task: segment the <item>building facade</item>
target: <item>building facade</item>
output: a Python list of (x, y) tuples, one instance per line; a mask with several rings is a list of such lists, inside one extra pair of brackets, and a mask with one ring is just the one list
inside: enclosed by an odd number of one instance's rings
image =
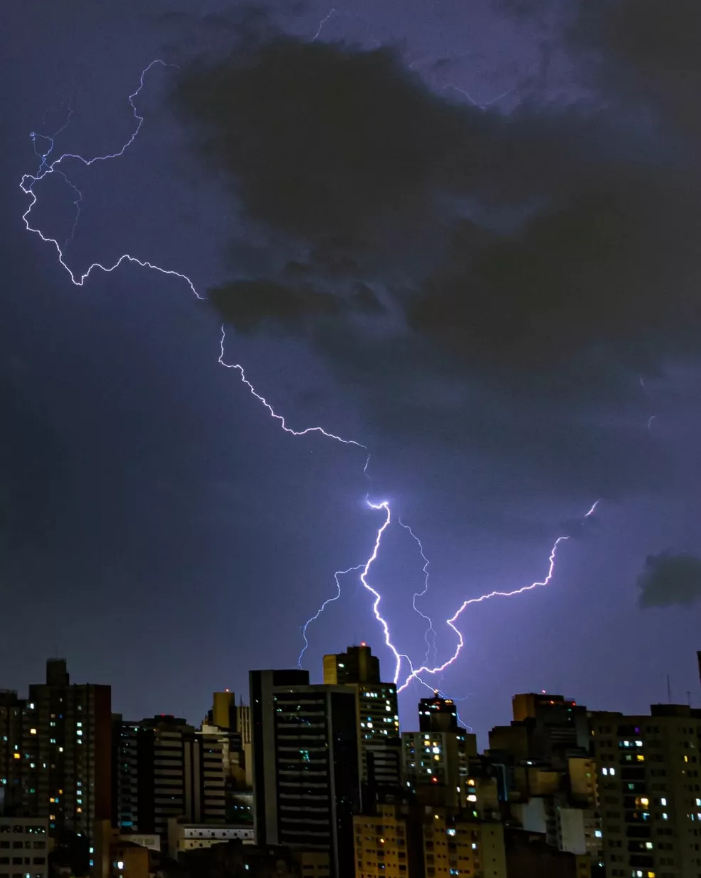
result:
[(225, 824), (226, 820), (226, 775), (225, 762), (226, 736), (198, 732), (184, 720), (165, 714), (134, 723), (115, 718), (113, 758), (115, 782), (114, 799), (115, 826), (122, 834), (157, 833), (166, 844), (168, 836), (168, 821), (172, 818), (181, 818), (197, 823)]
[(257, 845), (287, 845), (294, 850), (322, 851), (328, 853), (331, 875), (349, 878), (353, 875), (353, 814), (358, 811), (360, 800), (360, 777), (355, 694), (343, 686), (309, 685), (307, 671), (268, 671), (250, 672), (250, 693), (253, 742), (255, 829)]
[(2, 693), (0, 700), (0, 789), (4, 814), (47, 818), (51, 835), (57, 836), (66, 831), (91, 840), (95, 820), (111, 818), (111, 691), (109, 686), (86, 684), (71, 684), (65, 661), (61, 658), (47, 661), (46, 682), (29, 686), (29, 698), (20, 700), (14, 693)]
[(324, 684), (346, 686), (355, 693), (359, 749), (363, 782), (369, 795), (378, 789), (399, 789), (401, 782), (401, 747), (399, 737), (399, 723), (396, 684), (381, 682), (379, 659), (372, 655), (371, 649), (365, 642), (357, 646), (350, 646), (345, 653), (324, 655)]
[(696, 878), (701, 872), (701, 712), (684, 705), (653, 705), (650, 715), (627, 716), (617, 713), (593, 713), (591, 719), (592, 737), (597, 765), (605, 866), (608, 878)]
[(40, 819), (36, 818), (0, 817), (0, 878), (47, 878), (49, 871), (48, 857), (51, 847), (48, 818)]

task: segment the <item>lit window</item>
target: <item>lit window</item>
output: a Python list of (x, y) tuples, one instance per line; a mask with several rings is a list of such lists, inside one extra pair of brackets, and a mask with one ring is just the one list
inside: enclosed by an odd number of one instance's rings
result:
[(662, 806), (666, 806), (667, 804), (667, 799), (663, 797), (663, 798), (660, 799), (660, 803)]
[(31, 728), (30, 730), (30, 734), (35, 735), (37, 734), (37, 732), (36, 728)]
[(477, 800), (477, 796), (473, 794), (471, 794), (467, 796), (467, 800), (470, 802), (476, 802)]
[(454, 828), (451, 828), (447, 829), (447, 834), (450, 836), (454, 836), (456, 835), (456, 831)]
[(668, 814), (663, 812), (661, 816), (663, 820), (668, 820)]
[(594, 832), (594, 836), (597, 838), (601, 838), (602, 836), (602, 831), (600, 830), (595, 830)]
[(16, 752), (13, 754), (15, 759), (19, 760), (21, 758), (21, 754), (17, 752)]

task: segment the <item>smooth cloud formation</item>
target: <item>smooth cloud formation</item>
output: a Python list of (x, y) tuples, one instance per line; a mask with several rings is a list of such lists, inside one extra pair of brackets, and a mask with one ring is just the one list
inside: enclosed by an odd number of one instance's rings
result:
[(701, 558), (687, 554), (675, 554), (669, 551), (647, 557), (644, 569), (637, 582), (641, 592), (639, 599), (640, 606), (645, 608), (675, 605), (690, 605), (701, 599)]

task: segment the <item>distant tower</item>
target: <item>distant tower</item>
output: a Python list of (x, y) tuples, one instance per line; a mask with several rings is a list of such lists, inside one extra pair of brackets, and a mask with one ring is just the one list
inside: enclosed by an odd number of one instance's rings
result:
[(324, 683), (328, 685), (338, 685), (376, 683), (380, 683), (380, 672), (379, 659), (372, 655), (371, 649), (364, 641), (358, 646), (350, 646), (345, 653), (325, 655), (323, 661)]
[(353, 690), (355, 695), (363, 783), (371, 798), (375, 789), (397, 789), (401, 782), (401, 756), (396, 684), (381, 682), (379, 659), (373, 655), (370, 647), (364, 641), (358, 646), (350, 646), (345, 653), (325, 655), (323, 660), (324, 680), (325, 685), (341, 685)]
[(433, 698), (421, 699), (419, 705), (419, 723), (421, 732), (458, 732), (458, 721), (457, 708), (453, 700), (441, 698), (436, 690)]

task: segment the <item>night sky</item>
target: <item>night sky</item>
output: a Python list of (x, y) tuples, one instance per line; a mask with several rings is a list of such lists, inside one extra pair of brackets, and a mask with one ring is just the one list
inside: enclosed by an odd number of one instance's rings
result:
[[(695, 663), (701, 593), (701, 104), (701, 9), (695, 0), (614, 0), (594, 3), (472, 0), (342, 0), (336, 4), (237, 5), (164, 1), (31, 0), (2, 10), (0, 398), (3, 412), (0, 465), (0, 686), (21, 689), (41, 679), (46, 656), (65, 655), (74, 680), (112, 683), (114, 708), (131, 718), (168, 711), (199, 722), (215, 688), (246, 692), (249, 668), (296, 666), (304, 622), (335, 592), (333, 573), (365, 562), (384, 516), (364, 502), (389, 500), (394, 517), (370, 576), (400, 651), (423, 663), (425, 623), (412, 609), (412, 594), (423, 589), (423, 560), (398, 517), (418, 534), (430, 563), (430, 591), (417, 605), (435, 621), (439, 662), (453, 654), (457, 636), (444, 624), (466, 598), (518, 589), (546, 576), (551, 545), (564, 534), (550, 586), (469, 606), (457, 622), (466, 642), (460, 657), (443, 675), (423, 678), (460, 701), (461, 717), (480, 734), (509, 719), (512, 693), (547, 688), (594, 708), (639, 711), (665, 697), (668, 673), (674, 699), (701, 706)], [(128, 264), (74, 286), (52, 247), (24, 229), (21, 177), (40, 168), (29, 133), (59, 134), (53, 152), (94, 156), (117, 152), (135, 129), (128, 98), (155, 57), (175, 66), (152, 66), (134, 103), (146, 122), (123, 157), (86, 168), (71, 159), (60, 165), (84, 197), (73, 237), (75, 191), (56, 173), (36, 184), (32, 223), (67, 245), (66, 261), (79, 276), (94, 261), (112, 265), (123, 252), (189, 276), (206, 301), (198, 301), (183, 281)], [(322, 654), (368, 640), (390, 678), (394, 662), (372, 613), (372, 599), (350, 574), (341, 578), (342, 594), (310, 628), (305, 664), (319, 680)], [(314, 435), (290, 437), (219, 359), (221, 326), (226, 326), (225, 361), (244, 365), (247, 376), (295, 431), (315, 425), (369, 447), (370, 465), (363, 450)], [(415, 728), (415, 702), (428, 691), (415, 682), (402, 697), (403, 727)]]

